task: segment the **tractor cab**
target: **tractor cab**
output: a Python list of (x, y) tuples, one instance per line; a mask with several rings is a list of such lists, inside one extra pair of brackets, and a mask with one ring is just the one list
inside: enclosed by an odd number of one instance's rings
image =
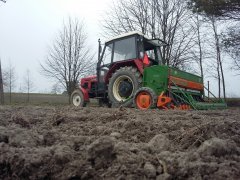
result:
[[(140, 32), (130, 32), (113, 38), (106, 41), (102, 51), (101, 43), (99, 40), (99, 51), (97, 67), (98, 92), (101, 94), (106, 92), (107, 85), (112, 74), (116, 70), (121, 67), (128, 66), (136, 67), (142, 74), (143, 68), (148, 66), (155, 65), (159, 65), (163, 63), (162, 59), (160, 46), (166, 45), (159, 39), (149, 39)], [(147, 62), (142, 61), (147, 55)]]
[(160, 46), (166, 45), (160, 40), (158, 39), (149, 39), (139, 32), (132, 32), (119, 36), (117, 36), (105, 42), (105, 45), (103, 49), (103, 52), (101, 54), (101, 47), (99, 47), (100, 51), (99, 52), (99, 64), (100, 66), (104, 66), (106, 67), (114, 63), (115, 63), (132, 60), (137, 59), (143, 59), (145, 52), (148, 56), (150, 61), (154, 64), (162, 64), (161, 51)]

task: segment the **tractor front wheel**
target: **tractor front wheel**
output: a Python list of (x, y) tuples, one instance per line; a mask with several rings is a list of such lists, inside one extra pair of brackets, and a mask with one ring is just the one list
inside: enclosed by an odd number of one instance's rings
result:
[(152, 108), (155, 108), (157, 103), (157, 97), (155, 92), (150, 88), (146, 87), (144, 87), (140, 88), (135, 94), (134, 99), (134, 104), (136, 108), (144, 110)]
[(71, 95), (71, 104), (75, 106), (76, 107), (84, 107), (86, 106), (86, 102), (84, 101), (84, 97), (82, 91), (78, 89), (76, 91), (75, 89)]
[(127, 67), (123, 67), (116, 71), (112, 76), (109, 81), (108, 90), (108, 97), (113, 107), (117, 107), (123, 104), (124, 104), (124, 106), (130, 107), (132, 104), (132, 100), (128, 100), (131, 98), (133, 98), (135, 92), (141, 87), (142, 79), (141, 75), (136, 68), (125, 66)]

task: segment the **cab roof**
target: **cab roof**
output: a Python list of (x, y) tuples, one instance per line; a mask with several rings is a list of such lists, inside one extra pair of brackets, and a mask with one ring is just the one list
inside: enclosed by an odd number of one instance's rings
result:
[(130, 32), (119, 35), (107, 40), (105, 43), (111, 42), (111, 41), (122, 38), (134, 35), (138, 35), (142, 36), (148, 40), (151, 40), (142, 33), (138, 31), (132, 31)]

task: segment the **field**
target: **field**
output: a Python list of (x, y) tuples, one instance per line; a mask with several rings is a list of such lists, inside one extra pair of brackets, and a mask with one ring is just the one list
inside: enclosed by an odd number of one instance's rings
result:
[[(5, 104), (10, 105), (10, 104), (14, 105), (24, 105), (28, 104), (33, 105), (60, 105), (60, 106), (69, 104), (68, 97), (67, 95), (59, 94), (54, 94), (34, 93), (30, 93), (29, 98), (29, 102), (27, 102), (28, 98), (28, 97), (26, 93), (12, 93), (12, 102), (10, 103), (10, 96), (9, 92), (4, 94)], [(228, 106), (235, 107), (239, 106), (240, 108), (240, 98), (227, 98), (226, 103), (227, 101)], [(91, 99), (91, 106), (95, 106), (97, 105), (97, 101), (95, 99)]]
[(21, 104), (41, 105), (64, 105), (68, 104), (68, 95), (50, 94), (32, 93), (29, 94), (29, 103), (28, 101), (28, 97), (26, 93), (12, 93), (11, 103), (10, 102), (10, 94), (8, 93), (4, 93), (4, 98), (5, 104)]
[(218, 111), (165, 111), (155, 110), (141, 111), (134, 109), (119, 108), (113, 109), (92, 107), (84, 108), (75, 108), (67, 106), (61, 107), (47, 106), (0, 106), (0, 179), (120, 179), (218, 179), (239, 179), (240, 175), (240, 108), (234, 108)]

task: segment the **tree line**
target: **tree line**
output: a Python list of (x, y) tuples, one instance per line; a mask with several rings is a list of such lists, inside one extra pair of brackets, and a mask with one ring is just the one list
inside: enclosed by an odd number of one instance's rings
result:
[[(0, 99), (0, 103), (3, 104), (4, 104), (4, 99), (3, 92), (8, 92), (9, 94), (9, 101), (11, 105), (12, 99), (12, 93), (15, 92), (16, 92), (17, 84), (17, 76), (14, 65), (13, 66), (11, 62), (10, 61), (7, 67), (2, 70), (1, 59), (0, 60)], [(27, 93), (27, 97), (26, 102), (29, 102), (30, 100), (30, 94), (34, 89), (34, 84), (33, 79), (31, 73), (29, 69), (27, 69), (25, 74), (23, 78), (22, 84), (20, 86), (18, 91)]]

